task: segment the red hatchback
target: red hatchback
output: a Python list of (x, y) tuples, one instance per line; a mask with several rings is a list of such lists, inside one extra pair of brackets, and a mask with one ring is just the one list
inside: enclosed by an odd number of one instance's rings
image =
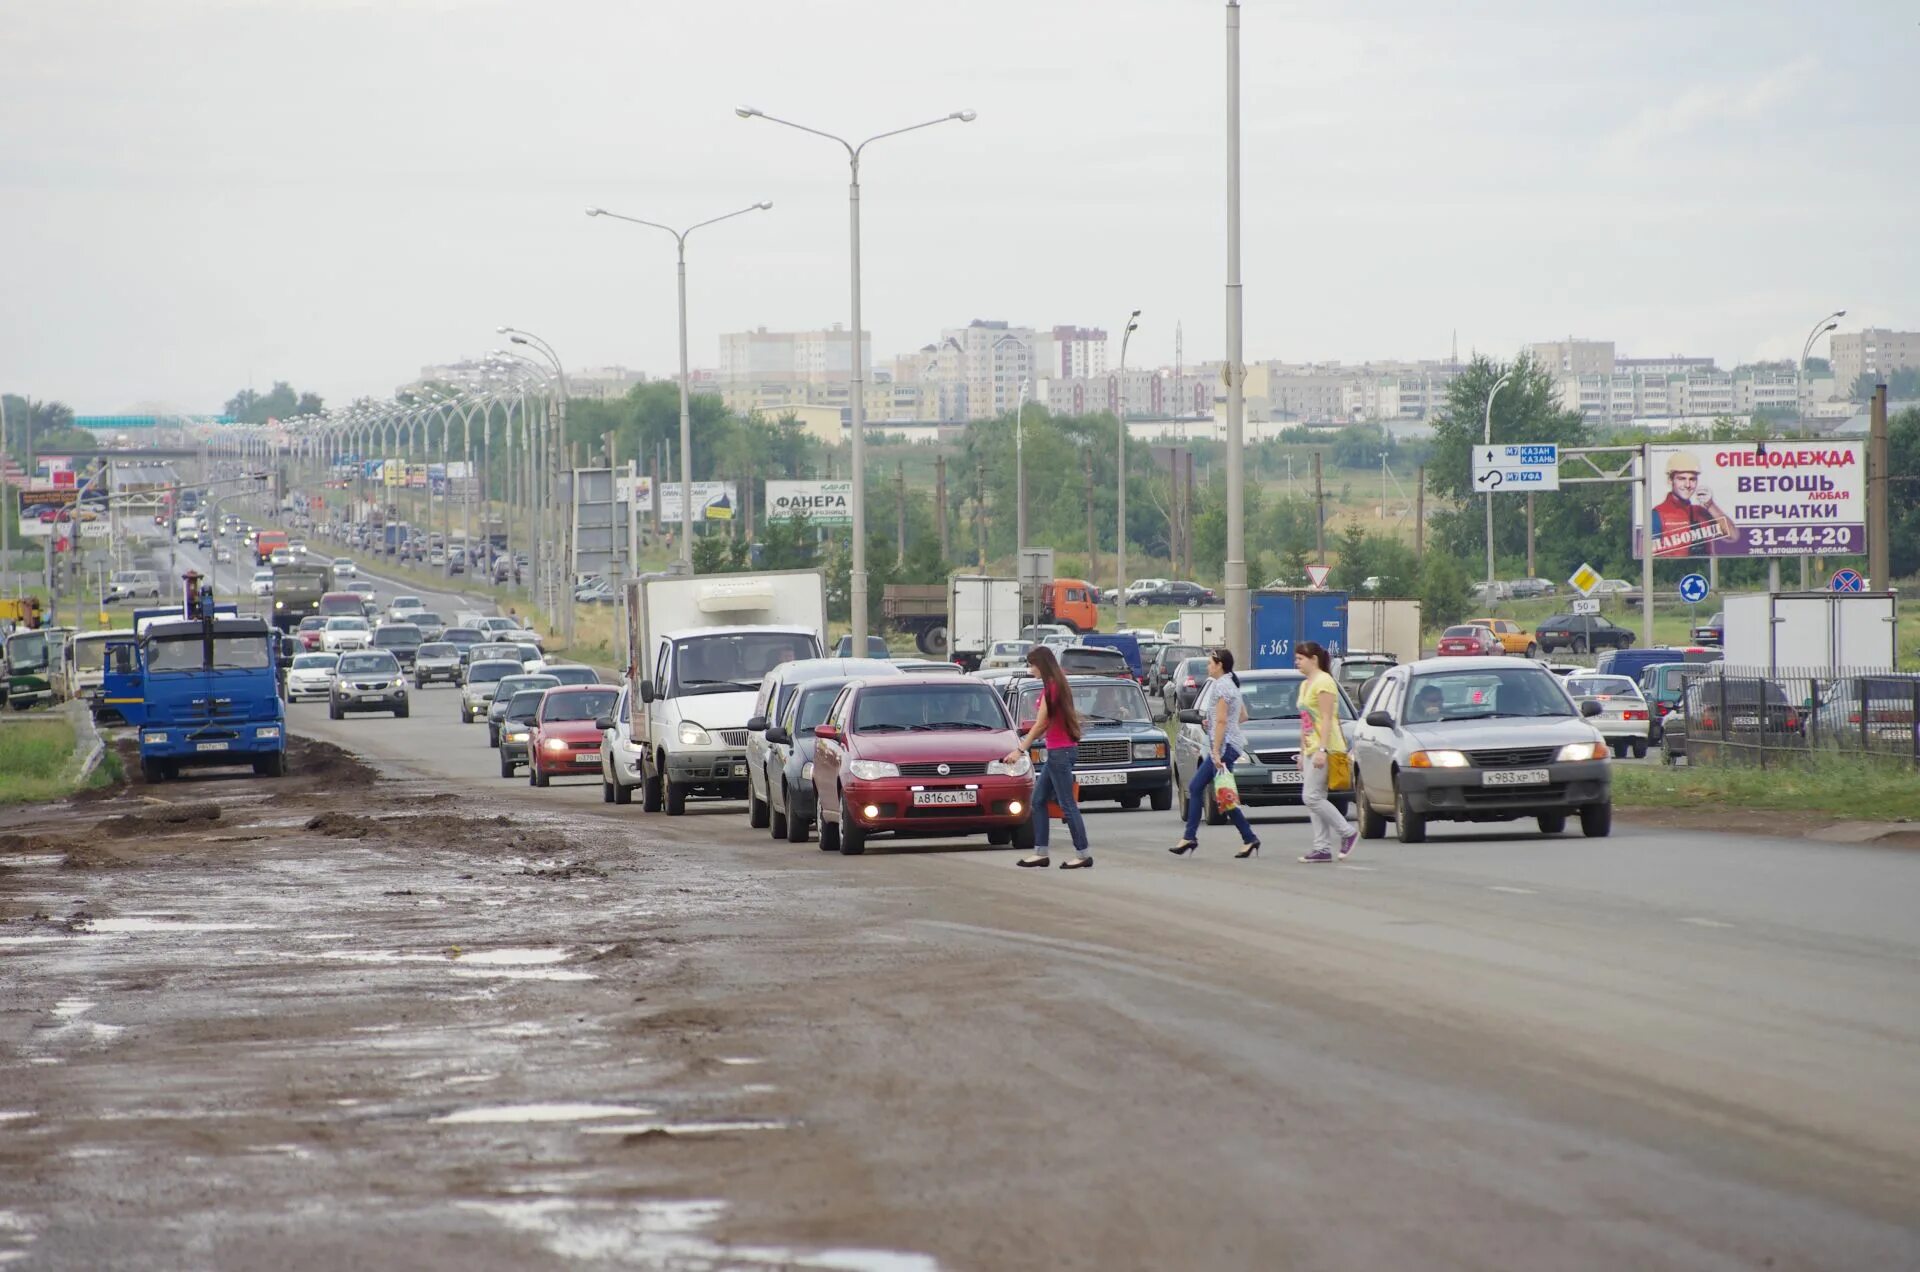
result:
[(529, 781), (532, 786), (545, 787), (555, 776), (590, 776), (600, 781), (602, 734), (595, 721), (611, 714), (619, 690), (613, 686), (559, 686), (546, 691), (533, 724), (528, 744)]
[(841, 693), (816, 731), (813, 772), (820, 822), (820, 848), (849, 855), (862, 854), (869, 836), (883, 834), (912, 839), (985, 834), (989, 843), (1031, 850), (1033, 839), (1030, 805), (1034, 778), (1031, 763), (1024, 753), (1010, 766), (1004, 756), (1018, 749), (1018, 735), (999, 696), (985, 683), (948, 675), (852, 681)]
[(1476, 657), (1498, 655), (1504, 652), (1498, 637), (1484, 627), (1473, 625), (1459, 625), (1445, 629), (1436, 649), (1437, 656), (1467, 656)]

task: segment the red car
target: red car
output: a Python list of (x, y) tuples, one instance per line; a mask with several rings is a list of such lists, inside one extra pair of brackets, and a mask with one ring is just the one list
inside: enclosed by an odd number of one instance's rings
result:
[(1458, 625), (1445, 629), (1437, 647), (1436, 654), (1441, 657), (1456, 656), (1482, 657), (1503, 654), (1503, 647), (1497, 636), (1484, 627), (1473, 625)]
[(295, 634), (305, 651), (313, 652), (320, 650), (322, 630), (326, 621), (324, 617), (316, 615), (309, 615), (301, 619)]
[(852, 681), (841, 693), (815, 732), (814, 777), (821, 849), (857, 856), (876, 833), (912, 839), (985, 834), (991, 844), (1031, 849), (1033, 840), (1030, 806), (1034, 781), (1031, 762), (1023, 752), (1010, 766), (1003, 757), (1018, 749), (1018, 734), (999, 696), (984, 682), (949, 676), (916, 676)]
[(600, 781), (602, 733), (595, 721), (611, 714), (618, 692), (616, 686), (559, 686), (546, 691), (528, 741), (529, 782), (535, 787), (546, 787), (553, 776), (588, 776)]

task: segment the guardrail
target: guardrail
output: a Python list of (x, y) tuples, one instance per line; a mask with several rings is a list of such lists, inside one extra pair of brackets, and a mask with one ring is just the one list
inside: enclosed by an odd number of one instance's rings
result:
[(1864, 668), (1822, 668), (1744, 667), (1709, 664), (1710, 669), (1690, 683), (1681, 704), (1663, 719), (1663, 758), (1685, 757), (1686, 763), (1755, 766), (1791, 763), (1809, 756), (1857, 756), (1865, 760), (1882, 759), (1920, 766), (1920, 673)]

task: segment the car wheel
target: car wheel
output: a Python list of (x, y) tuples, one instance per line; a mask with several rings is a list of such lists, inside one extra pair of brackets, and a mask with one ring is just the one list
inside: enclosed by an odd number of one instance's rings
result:
[(763, 829), (768, 827), (770, 818), (770, 810), (769, 805), (754, 795), (750, 784), (749, 793), (749, 827), (755, 829)]
[(1034, 850), (1036, 837), (1033, 823), (1028, 820), (1011, 829), (1009, 835), (1011, 846), (1022, 853), (1030, 853)]
[(497, 749), (499, 746), (499, 733), (497, 727), (490, 721), (488, 726), (489, 738), (489, 746)]
[(329, 713), (330, 719), (337, 721), (343, 719), (343, 714), (337, 701), (330, 701), (329, 708)]
[(1210, 826), (1218, 826), (1226, 824), (1228, 820), (1227, 815), (1220, 811), (1210, 785), (1203, 797), (1206, 824)]
[(1605, 804), (1587, 805), (1580, 810), (1580, 818), (1582, 831), (1585, 836), (1593, 838), (1607, 837), (1611, 832), (1611, 802)]
[(395, 709), (395, 718), (402, 719), (410, 718), (410, 705), (403, 705)]
[(603, 803), (610, 803), (614, 802), (614, 787), (612, 783), (607, 782), (603, 774), (602, 789)]
[(1385, 819), (1375, 811), (1365, 794), (1357, 764), (1354, 775), (1354, 806), (1357, 813), (1358, 830), (1362, 839), (1380, 840), (1385, 834)]
[(1624, 758), (1628, 750), (1628, 744), (1623, 740), (1617, 740), (1610, 743), (1613, 754), (1616, 759), (1620, 758)]
[(1426, 840), (1426, 818), (1413, 812), (1405, 793), (1395, 790), (1395, 821), (1396, 835), (1400, 843), (1417, 844)]
[(839, 852), (843, 855), (860, 855), (864, 853), (868, 836), (868, 832), (853, 821), (849, 815), (843, 791), (841, 798), (839, 826)]
[(646, 774), (643, 763), (643, 776), (641, 785), (643, 811), (650, 813), (661, 812), (663, 804), (663, 784), (660, 776)]
[(1012, 841), (1012, 830), (1008, 828), (993, 828), (988, 830), (986, 837), (990, 846), (1004, 846)]
[(840, 841), (839, 822), (827, 820), (823, 815), (820, 820), (818, 838), (818, 846), (822, 852), (839, 852)]
[(1553, 814), (1551, 815), (1539, 815), (1536, 820), (1540, 831), (1544, 834), (1555, 835), (1564, 832), (1568, 820), (1565, 814)]
[(1530, 660), (1535, 659), (1539, 656), (1540, 649), (1537, 643), (1530, 642), (1527, 646), (1525, 652), (1525, 657)]
[(1119, 798), (1119, 804), (1122, 809), (1130, 811), (1140, 809), (1142, 802), (1142, 797), (1138, 795), (1127, 795)]
[(1150, 806), (1153, 811), (1167, 811), (1172, 807), (1173, 799), (1173, 789), (1171, 783), (1167, 786), (1150, 792), (1148, 797)]
[(686, 783), (676, 782), (668, 778), (664, 784), (664, 810), (666, 815), (676, 817), (684, 814), (688, 790)]
[[(771, 797), (768, 801), (770, 836), (775, 839), (787, 839), (788, 816), (783, 806), (772, 804)], [(769, 787), (770, 796), (773, 790)]]
[(1586, 655), (1589, 651), (1589, 642), (1584, 638), (1576, 638), (1572, 643), (1571, 648), (1572, 652), (1577, 655)]
[(621, 783), (616, 780), (610, 784), (612, 802), (621, 805), (631, 805), (633, 794), (633, 787)]
[(1643, 758), (1647, 755), (1649, 745), (1646, 741), (1638, 740), (1634, 740), (1631, 744), (1631, 748), (1633, 756), (1638, 759)]
[(166, 779), (166, 771), (164, 763), (157, 759), (143, 757), (140, 762), (140, 768), (142, 779), (147, 784), (156, 785)]

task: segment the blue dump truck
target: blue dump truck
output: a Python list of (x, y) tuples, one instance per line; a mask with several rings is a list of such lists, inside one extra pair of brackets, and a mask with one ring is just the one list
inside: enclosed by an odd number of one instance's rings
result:
[(186, 603), (180, 608), (135, 611), (135, 643), (107, 651), (103, 698), (138, 731), (142, 776), (150, 783), (175, 778), (184, 767), (251, 766), (256, 775), (279, 776), (285, 771), (285, 717), (279, 690), (276, 657), (279, 634), (263, 619), (238, 617), (231, 606), (215, 606), (211, 587), (189, 574)]

